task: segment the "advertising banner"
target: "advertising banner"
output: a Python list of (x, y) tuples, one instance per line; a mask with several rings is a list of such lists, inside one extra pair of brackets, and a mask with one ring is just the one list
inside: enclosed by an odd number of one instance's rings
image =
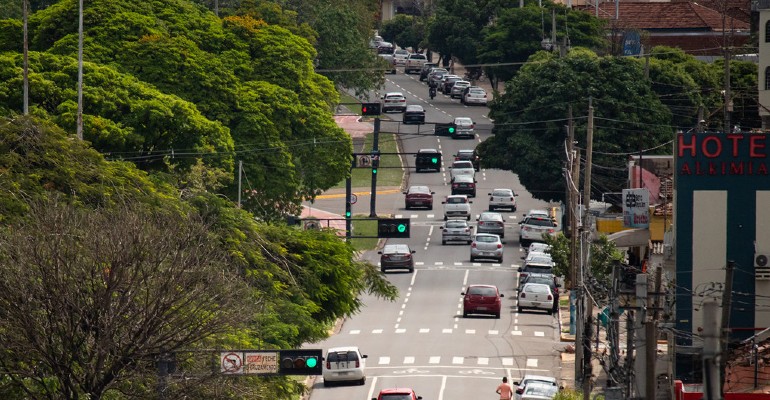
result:
[(623, 189), (622, 193), (623, 215), (624, 226), (631, 228), (648, 228), (650, 219), (649, 212), (649, 190), (645, 188), (640, 189)]

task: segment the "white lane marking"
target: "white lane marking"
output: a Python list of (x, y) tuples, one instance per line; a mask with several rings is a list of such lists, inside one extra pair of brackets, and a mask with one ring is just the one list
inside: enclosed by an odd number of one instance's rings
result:
[(465, 273), (463, 281), (463, 287), (467, 286), (468, 278), (469, 274), (469, 270), (466, 270)]
[(514, 330), (513, 332), (512, 330), (512, 335), (515, 336), (522, 336), (522, 331)]
[(417, 266), (421, 266), (424, 265), (424, 262), (415, 262), (416, 267)]
[(415, 270), (415, 271), (412, 275), (412, 276), (410, 283), (410, 287), (407, 289), (410, 291), (411, 291), (417, 277), (417, 275), (419, 272), (419, 270)]
[(360, 334), (360, 330), (352, 330), (349, 332), (351, 335), (355, 335)]
[(372, 334), (380, 334), (384, 331), (381, 329), (374, 329), (373, 331), (372, 329)]
[(498, 335), (498, 330), (489, 330), (488, 333), (488, 335)]
[(489, 363), (489, 358), (485, 357), (479, 357), (478, 360), (478, 365), (488, 365)]
[(407, 292), (406, 297), (408, 297), (412, 294), (410, 293), (408, 293)]
[(452, 363), (455, 364), (463, 364), (464, 360), (464, 357), (453, 356)]
[(539, 337), (543, 337), (545, 336), (544, 332), (540, 331), (535, 331), (534, 334), (534, 336)]
[(429, 364), (439, 364), (440, 362), (441, 357), (439, 356), (431, 356), (429, 359)]
[(404, 359), (403, 364), (414, 364), (415, 360), (415, 357), (410, 356), (406, 356)]
[(430, 329), (428, 328), (420, 328), (419, 331), (419, 333), (429, 333), (430, 331)]
[(466, 329), (465, 332), (467, 334), (474, 334), (476, 333), (475, 329)]
[(395, 333), (399, 334), (401, 333), (405, 333), (406, 331), (406, 329), (402, 328), (398, 329), (396, 329)]
[(380, 358), (379, 356), (379, 364), (382, 365), (386, 365), (390, 363), (390, 357), (385, 356), (381, 356)]
[(505, 366), (512, 366), (513, 364), (513, 358), (502, 358), (502, 365)]
[(376, 381), (377, 383), (377, 378), (375, 375), (372, 379), (372, 382), (369, 389), (369, 394), (368, 392), (367, 398), (372, 398), (373, 395), (374, 397), (374, 391), (377, 386)]
[(403, 218), (403, 215), (398, 214), (393, 217), (395, 218)]
[(404, 299), (404, 302), (407, 303), (409, 299), (408, 297)]
[(416, 219), (420, 216), (417, 214), (413, 214), (409, 216), (411, 217), (409, 218)]
[[(427, 219), (431, 219), (435, 218), (435, 214), (427, 214), (426, 217)], [(434, 226), (431, 226), (430, 231), (432, 234), (433, 227)]]
[(442, 261), (438, 261), (433, 264), (437, 266), (442, 266), (443, 264), (443, 262)]
[(442, 333), (447, 333), (451, 334), (453, 330), (454, 329), (448, 328), (444, 328), (442, 331)]
[(538, 365), (538, 359), (527, 359), (526, 361), (526, 365), (527, 367), (536, 368)]
[[(442, 378), (441, 384), (439, 392), (438, 400), (443, 400), (443, 397), (444, 391), (446, 387), (447, 376), (445, 374)], [(371, 394), (370, 397), (368, 398), (371, 398)]]
[(402, 304), (401, 308), (402, 307), (403, 310), (406, 306), (406, 304)]
[(461, 266), (464, 264), (461, 262), (454, 262), (454, 265), (457, 266)]

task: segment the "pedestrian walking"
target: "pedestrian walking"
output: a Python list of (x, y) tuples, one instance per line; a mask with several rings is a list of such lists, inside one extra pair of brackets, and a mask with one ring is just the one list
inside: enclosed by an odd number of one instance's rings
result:
[(507, 376), (502, 378), (502, 383), (497, 387), (496, 391), (500, 396), (500, 400), (511, 400), (512, 398), (513, 390), (509, 383), (508, 385), (508, 380)]

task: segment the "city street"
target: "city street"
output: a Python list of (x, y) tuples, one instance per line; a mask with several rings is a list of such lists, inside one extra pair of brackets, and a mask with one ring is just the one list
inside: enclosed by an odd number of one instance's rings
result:
[[(411, 239), (389, 239), (387, 243), (407, 243), (415, 252), (415, 273), (389, 272), (386, 277), (399, 289), (400, 297), (393, 303), (367, 296), (363, 298), (364, 306), (360, 313), (342, 323), (337, 333), (327, 340), (311, 346), (326, 349), (337, 346), (358, 346), (367, 356), (367, 381), (365, 385), (337, 385), (324, 388), (321, 376), (315, 379), (310, 399), (369, 399), (376, 396), (380, 389), (394, 387), (410, 387), (425, 399), (448, 400), (492, 396), (502, 377), (509, 376), (513, 382), (527, 374), (561, 377), (559, 350), (563, 348), (557, 318), (542, 312), (516, 313), (517, 268), (522, 263), (524, 253), (518, 242), (518, 219), (531, 208), (546, 208), (549, 204), (534, 199), (523, 188), (515, 175), (507, 171), (483, 169), (476, 173), (478, 197), (472, 199), (472, 224), (479, 213), (488, 209), (488, 193), (495, 188), (511, 188), (517, 193), (518, 212), (501, 212), (506, 220), (503, 263), (470, 262), (468, 244), (441, 245), (441, 228), (443, 221), (442, 201), (450, 192), (448, 167), (459, 149), (472, 149), (491, 134), (492, 122), (487, 118), (488, 108), (462, 106), (459, 101), (440, 94), (433, 101), (427, 100), (428, 86), (418, 80), (418, 75), (404, 75), (401, 71), (396, 75), (390, 76), (383, 92), (400, 91), (407, 97), (407, 104), (421, 104), (426, 108), (426, 122), (451, 122), (456, 116), (471, 117), (476, 123), (476, 137), (472, 141), (433, 136), (433, 125), (400, 125), (401, 113), (383, 115), (382, 132), (399, 133), (404, 153), (413, 153), (422, 148), (435, 148), (442, 152), (443, 168), (441, 173), (409, 172), (407, 185), (427, 185), (435, 192), (433, 210), (404, 210), (404, 194), (399, 191), (385, 190), (377, 196), (377, 215), (411, 218)], [(490, 316), (462, 317), (462, 293), (469, 284), (495, 284), (503, 294), (503, 310), (500, 320)], [(344, 196), (319, 196), (312, 207), (339, 214), (344, 214)], [(353, 207), (353, 214), (368, 213), (369, 199), (360, 197)], [(375, 265), (379, 264), (379, 255), (372, 251), (363, 255)], [(414, 166), (414, 156), (404, 155), (404, 164)]]

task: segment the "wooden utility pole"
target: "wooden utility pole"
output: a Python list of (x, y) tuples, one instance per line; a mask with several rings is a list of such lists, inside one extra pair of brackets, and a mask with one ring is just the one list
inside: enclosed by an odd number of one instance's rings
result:
[(579, 343), (581, 356), (582, 379), (583, 399), (586, 400), (590, 399), (591, 381), (591, 376), (587, 376), (586, 371), (586, 364), (591, 362), (590, 346), (584, 346), (584, 336), (587, 330), (585, 328), (590, 321), (593, 310), (593, 302), (587, 298), (585, 286), (583, 283), (583, 275), (590, 271), (590, 239), (587, 235), (590, 231), (588, 228), (588, 212), (590, 204), (591, 186), (591, 172), (593, 137), (593, 113), (592, 98), (589, 99), (587, 130), (586, 164), (584, 174), (584, 184), (582, 226), (580, 231), (582, 256), (580, 261), (581, 269), (578, 273), (577, 283), (580, 288), (580, 296), (579, 303), (583, 305), (579, 309), (578, 316), (579, 336), (576, 336), (576, 343)]
[(720, 334), (721, 340), (720, 344), (723, 353), (721, 357), (715, 358), (719, 363), (718, 368), (720, 380), (720, 387), (724, 387), (725, 377), (725, 369), (726, 363), (729, 358), (729, 349), (730, 319), (732, 299), (733, 275), (734, 277), (735, 262), (729, 259), (726, 266), (725, 283), (722, 299), (721, 330)]
[(718, 308), (718, 304), (714, 301), (708, 300), (703, 305), (703, 329), (702, 336), (704, 341), (702, 358), (703, 370), (704, 400), (718, 400), (722, 398), (719, 372), (719, 368), (717, 364), (717, 359), (720, 352), (720, 340), (716, 316)]

